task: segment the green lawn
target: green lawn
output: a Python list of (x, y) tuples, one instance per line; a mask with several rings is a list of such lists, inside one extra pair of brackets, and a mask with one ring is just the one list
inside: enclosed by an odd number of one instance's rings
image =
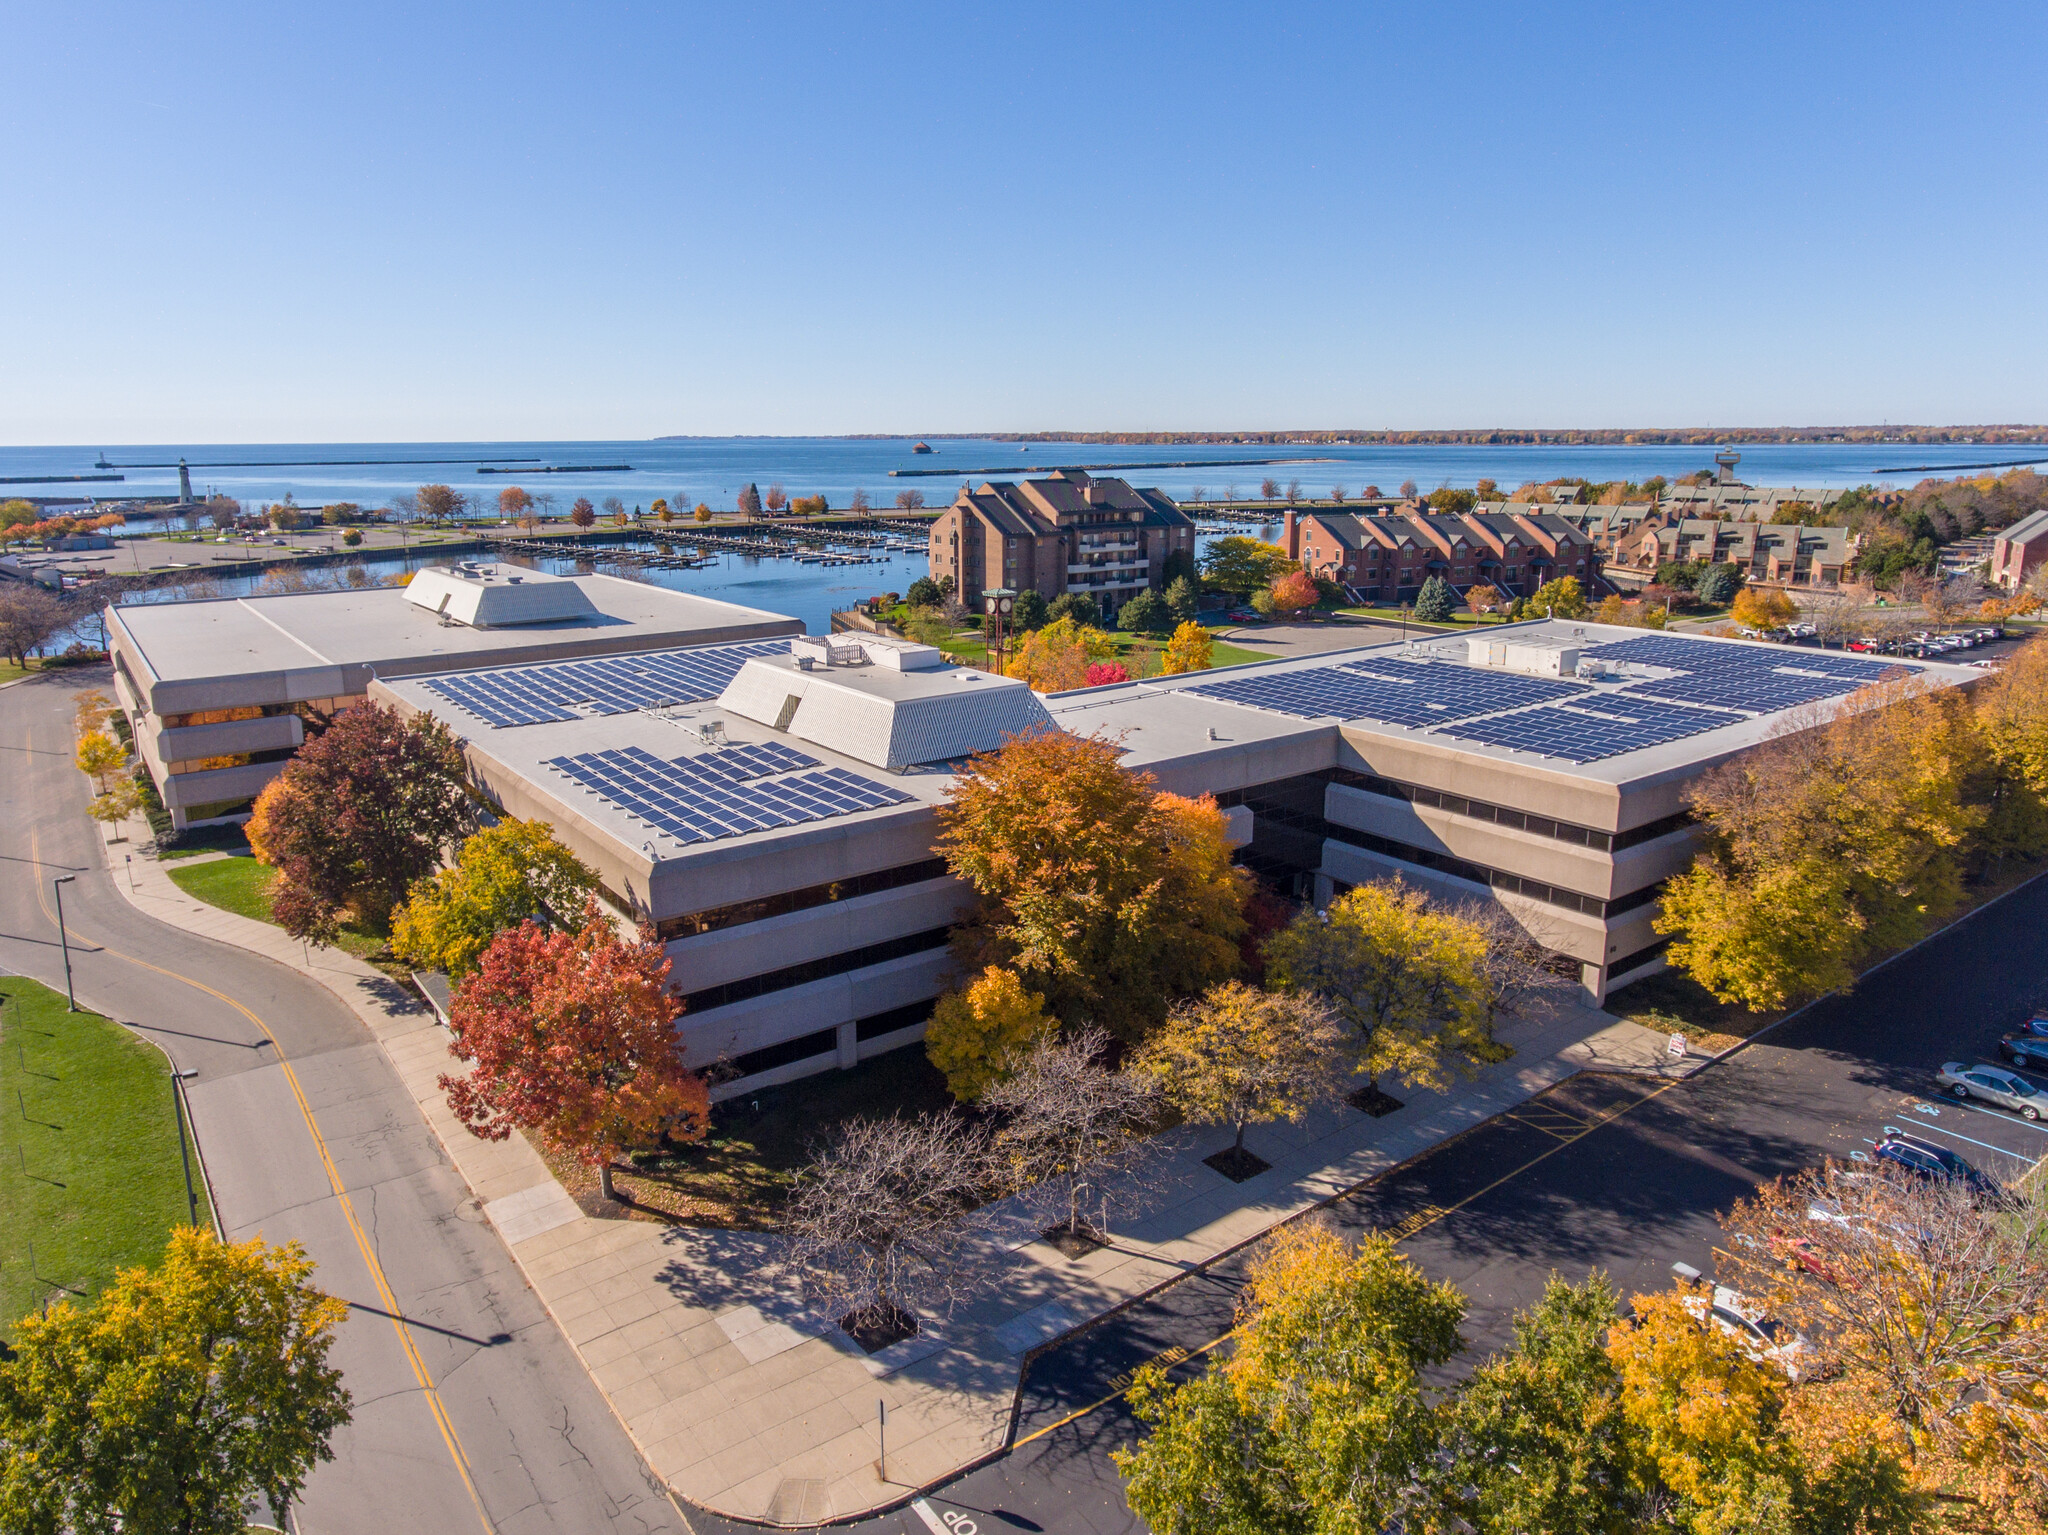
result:
[[(269, 890), (276, 871), (248, 856), (229, 857), (167, 870), (172, 881), (192, 898), (251, 919), (267, 923), (273, 921)], [(389, 958), (384, 935), (355, 926), (344, 927), (335, 946), (356, 957), (376, 963)], [(402, 967), (392, 973), (404, 973)]]
[[(1451, 619), (1443, 623), (1430, 623), (1417, 619), (1410, 611), (1405, 621), (1410, 629), (1452, 631), (1462, 627), (1501, 623), (1507, 620), (1501, 615), (1476, 615), (1469, 612), (1454, 613)], [(1338, 608), (1333, 611), (1349, 616), (1368, 618), (1383, 623), (1399, 624), (1404, 616), (1399, 606), (1383, 605), (1367, 606)]]
[[(0, 977), (0, 1161), (0, 1324), (10, 1324), (46, 1300), (92, 1295), (109, 1282), (118, 1268), (156, 1262), (173, 1227), (187, 1220), (188, 1206), (167, 1062), (163, 1054), (114, 1022), (90, 1013), (67, 1014), (64, 995), (18, 976)], [(200, 1218), (209, 1219), (204, 1187), (198, 1189)]]
[[(1117, 660), (1141, 663), (1129, 666), (1135, 675), (1147, 670), (1157, 672), (1156, 660), (1147, 668), (1142, 665), (1149, 656), (1166, 648), (1167, 637), (1114, 632), (1113, 637), (1117, 645)], [(984, 664), (988, 656), (987, 646), (980, 630), (961, 632), (943, 642), (941, 648), (949, 655), (971, 664)], [(1272, 653), (1243, 647), (1215, 639), (1212, 643), (1212, 665), (1218, 667), (1272, 659)], [(1218, 631), (1212, 627), (1212, 636)]]

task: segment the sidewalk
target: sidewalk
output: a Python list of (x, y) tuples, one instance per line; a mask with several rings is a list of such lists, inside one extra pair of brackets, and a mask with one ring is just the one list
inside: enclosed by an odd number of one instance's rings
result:
[[(1247, 1141), (1273, 1168), (1241, 1185), (1228, 1182), (1200, 1160), (1230, 1144), (1229, 1130), (1182, 1131), (1168, 1137), (1140, 1200), (1111, 1209), (1112, 1245), (1074, 1261), (1036, 1238), (1038, 1223), (1017, 1200), (1000, 1203), (973, 1263), (986, 1277), (974, 1301), (949, 1316), (921, 1318), (922, 1334), (871, 1356), (805, 1303), (794, 1279), (781, 1270), (775, 1236), (587, 1218), (521, 1136), (493, 1144), (473, 1138), (450, 1113), (435, 1079), (448, 1068), (447, 1033), (426, 1005), (373, 968), (336, 950), (307, 949), (277, 929), (191, 900), (152, 857), (121, 863), (134, 844), (108, 846), (117, 884), (139, 909), (173, 926), (263, 954), (321, 981), (360, 1016), (383, 1047), (449, 1155), (655, 1473), (680, 1496), (728, 1517), (796, 1527), (887, 1508), (1005, 1447), (1024, 1358), (1033, 1349), (1153, 1290), (1281, 1222), (1586, 1068), (1684, 1074), (1705, 1060), (1669, 1058), (1665, 1036), (1577, 1006), (1501, 1031), (1518, 1055), (1444, 1094), (1410, 1093), (1406, 1107), (1377, 1121), (1340, 1107), (1292, 1125), (1254, 1127)], [(878, 1476), (877, 1401), (887, 1403), (889, 1482)]]

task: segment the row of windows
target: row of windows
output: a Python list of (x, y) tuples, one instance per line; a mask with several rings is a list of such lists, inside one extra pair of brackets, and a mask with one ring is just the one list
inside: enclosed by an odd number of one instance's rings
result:
[(664, 941), (670, 941), (942, 877), (949, 872), (944, 859), (933, 857), (913, 863), (666, 919), (656, 924), (657, 936)]
[(951, 927), (938, 927), (741, 979), (683, 995), (685, 1013), (697, 1013), (912, 955), (945, 947), (950, 937)]
[[(713, 1075), (721, 1080), (735, 1080), (829, 1054), (837, 1058), (838, 1028), (820, 1030), (720, 1062)], [(928, 1021), (935, 1003), (927, 999), (856, 1021), (856, 1038), (860, 1043)]]
[(1620, 833), (1606, 832), (1412, 784), (1343, 768), (1334, 770), (1334, 782), (1381, 796), (1395, 798), (1601, 851), (1612, 852), (1639, 845), (1693, 825), (1693, 817), (1684, 811)]
[(1608, 901), (1494, 869), (1433, 850), (1420, 848), (1334, 823), (1327, 827), (1327, 835), (1334, 840), (1358, 846), (1385, 856), (1569, 910), (1607, 919), (1649, 904), (1660, 897), (1663, 881)]

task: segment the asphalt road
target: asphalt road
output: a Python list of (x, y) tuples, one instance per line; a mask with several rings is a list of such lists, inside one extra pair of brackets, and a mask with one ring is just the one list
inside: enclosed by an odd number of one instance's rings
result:
[(93, 842), (104, 833), (83, 814), (89, 785), (70, 763), (72, 692), (107, 681), (99, 670), (35, 679), (0, 692), (0, 935), (0, 966), (62, 989), (64, 976), (49, 879), (75, 873), (63, 893), (79, 1002), (141, 1030), (197, 1075), (189, 1084), (195, 1129), (228, 1236), (300, 1241), (318, 1264), (317, 1282), (352, 1305), (333, 1352), (354, 1398), (354, 1423), (334, 1436), (335, 1461), (316, 1470), (292, 1523), (308, 1535), (393, 1535), (397, 1531), (612, 1532), (685, 1531), (683, 1517), (656, 1483), (448, 1161), (365, 1026), (321, 986), (271, 961), (171, 929), (137, 913), (113, 887)]
[[(1931, 1074), (1947, 1059), (1995, 1060), (1996, 1038), (2048, 999), (2048, 879), (2039, 880), (1868, 978), (1856, 994), (1826, 1000), (1680, 1083), (1586, 1073), (1420, 1157), (1331, 1206), (1327, 1215), (1343, 1230), (1392, 1229), (1415, 1262), (1468, 1295), (1468, 1361), (1504, 1344), (1513, 1312), (1533, 1302), (1551, 1271), (1575, 1280), (1597, 1267), (1627, 1293), (1666, 1288), (1674, 1260), (1712, 1274), (1716, 1214), (1760, 1182), (1829, 1157), (1864, 1156), (1888, 1127), (1909, 1128), (2007, 1179), (2048, 1154), (2048, 1127), (1936, 1096)], [(1135, 1443), (1141, 1430), (1117, 1394), (1140, 1364), (1159, 1359), (1184, 1379), (1226, 1335), (1244, 1271), (1240, 1254), (1037, 1356), (1026, 1375), (1014, 1453), (925, 1499), (943, 1529), (966, 1535), (1021, 1529), (1117, 1535), (1145, 1528), (1126, 1508), (1108, 1452)], [(866, 1520), (858, 1529), (924, 1535), (930, 1524), (914, 1509)], [(698, 1529), (727, 1528), (692, 1515)]]

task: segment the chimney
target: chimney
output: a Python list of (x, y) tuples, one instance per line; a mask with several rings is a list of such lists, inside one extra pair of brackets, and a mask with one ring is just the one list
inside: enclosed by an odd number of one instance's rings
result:
[(1290, 560), (1298, 561), (1300, 557), (1300, 531), (1295, 510), (1291, 507), (1284, 513), (1283, 530), (1283, 545)]

